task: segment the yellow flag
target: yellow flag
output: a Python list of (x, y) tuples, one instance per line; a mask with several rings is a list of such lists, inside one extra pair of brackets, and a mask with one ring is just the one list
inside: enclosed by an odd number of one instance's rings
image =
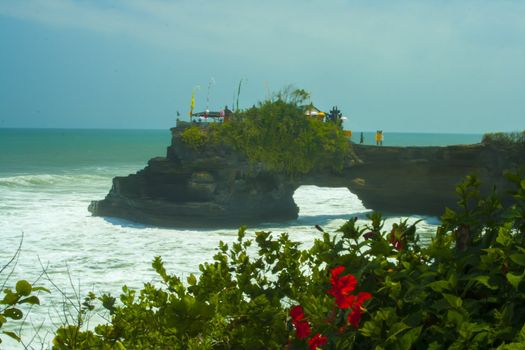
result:
[(190, 118), (192, 116), (195, 103), (195, 90), (193, 90), (192, 93), (190, 106), (190, 110), (189, 114)]

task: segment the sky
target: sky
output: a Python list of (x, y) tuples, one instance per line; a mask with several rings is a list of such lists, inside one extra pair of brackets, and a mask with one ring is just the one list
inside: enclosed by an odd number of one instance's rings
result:
[(174, 126), (178, 111), (183, 119), (187, 118), (192, 90), (196, 90), (196, 111), (221, 109), (232, 105), (237, 88), (242, 79), (239, 107), (249, 107), (288, 85), (308, 90), (317, 108), (328, 110), (336, 104), (347, 118), (345, 128), (357, 131), (473, 133), (525, 130), (525, 0), (426, 0), (267, 0), (263, 1), (241, 0), (0, 0), (0, 128), (127, 128), (166, 129)]

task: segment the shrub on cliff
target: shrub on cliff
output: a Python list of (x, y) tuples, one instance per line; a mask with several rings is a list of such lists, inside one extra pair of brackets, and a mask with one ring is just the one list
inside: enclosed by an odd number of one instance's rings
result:
[(482, 142), (484, 144), (489, 144), (498, 147), (513, 148), (518, 147), (525, 148), (525, 131), (520, 132), (516, 132), (506, 133), (502, 132), (492, 133), (487, 133), (483, 135)]
[(185, 130), (182, 135), (183, 142), (193, 149), (200, 149), (207, 143), (223, 143), (231, 146), (246, 156), (250, 162), (262, 164), (269, 171), (281, 172), (291, 175), (308, 173), (315, 169), (327, 169), (335, 171), (340, 171), (351, 153), (350, 144), (340, 128), (332, 123), (325, 123), (314, 118), (306, 116), (302, 105), (309, 96), (304, 90), (293, 90), (288, 89), (276, 94), (274, 98), (262, 102), (248, 110), (237, 112), (231, 122), (223, 124), (210, 124), (207, 128), (192, 127)]
[(239, 230), (237, 242), (230, 246), (221, 242), (213, 261), (200, 265), (201, 276), (190, 275), (185, 284), (181, 279), (166, 272), (160, 258), (155, 259), (153, 266), (162, 279), (162, 285), (145, 284), (143, 290), (137, 291), (124, 287), (119, 304), (106, 295), (101, 300), (110, 313), (111, 322), (97, 327), (94, 332), (80, 332), (74, 329), (60, 329), (55, 336), (55, 349), (86, 348), (114, 349), (298, 349), (459, 349), (521, 349), (525, 347), (525, 200), (525, 179), (513, 173), (509, 178), (516, 186), (513, 204), (504, 208), (494, 193), (485, 198), (479, 195), (477, 178), (469, 177), (457, 189), (461, 210), (455, 212), (447, 209), (435, 236), (427, 247), (420, 243), (416, 227), (403, 220), (385, 232), (381, 214), (371, 214), (367, 225), (358, 227), (356, 218), (349, 220), (333, 235), (316, 226), (322, 233), (310, 249), (304, 250), (285, 233), (275, 237), (269, 232), (256, 232), (254, 239), (247, 239), (245, 229)]
[(191, 126), (187, 128), (182, 132), (181, 137), (182, 141), (190, 148), (194, 150), (198, 150), (202, 148), (208, 141), (208, 137), (204, 130), (197, 126)]
[(325, 123), (314, 118), (306, 116), (303, 108), (296, 103), (286, 101), (282, 99), (265, 101), (239, 114), (234, 122), (226, 124), (219, 130), (220, 138), (226, 143), (232, 145), (246, 155), (250, 161), (263, 163), (268, 170), (293, 174), (304, 174), (316, 169), (322, 169), (341, 170), (345, 161), (350, 155), (350, 144), (341, 129), (332, 123)]

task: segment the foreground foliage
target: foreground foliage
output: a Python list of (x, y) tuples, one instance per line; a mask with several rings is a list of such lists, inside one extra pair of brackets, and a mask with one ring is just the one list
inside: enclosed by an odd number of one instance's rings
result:
[(110, 314), (111, 322), (83, 332), (73, 326), (59, 329), (54, 340), (54, 349), (314, 349), (318, 347), (324, 349), (524, 349), (525, 342), (525, 179), (510, 173), (509, 178), (516, 186), (513, 204), (504, 208), (495, 192), (486, 197), (480, 196), (478, 179), (469, 176), (457, 189), (461, 211), (446, 210), (439, 228), (429, 244), (421, 245), (415, 225), (403, 220), (386, 232), (380, 213), (369, 214), (369, 223), (359, 228), (356, 217), (348, 221), (333, 235), (318, 227), (320, 235), (311, 248), (304, 250), (285, 233), (275, 237), (269, 232), (257, 232), (253, 239), (247, 238), (245, 229), (239, 230), (237, 241), (231, 245), (221, 243), (213, 262), (200, 265), (200, 276), (189, 275), (186, 282), (166, 272), (160, 257), (155, 259), (153, 266), (162, 279), (162, 285), (145, 284), (139, 291), (124, 287), (118, 302), (108, 295), (99, 298)]
[[(23, 322), (24, 314), (22, 308), (24, 305), (31, 305), (40, 304), (39, 298), (33, 292), (44, 290), (47, 291), (47, 289), (40, 287), (33, 287), (27, 280), (19, 280), (16, 285), (14, 290), (7, 288), (3, 290), (3, 298), (0, 302), (0, 329), (9, 321), (7, 320)], [(19, 342), (21, 340), (20, 335), (13, 331), (2, 331), (2, 334), (9, 336)], [(2, 339), (0, 337), (0, 343), (2, 343)]]
[[(0, 292), (3, 297), (0, 300), (0, 345), (2, 342), (2, 336), (7, 336), (19, 342), (21, 341), (20, 334), (13, 330), (15, 324), (23, 324), (25, 320), (25, 315), (24, 308), (30, 310), (33, 305), (40, 305), (40, 300), (36, 294), (41, 291), (50, 292), (46, 288), (39, 286), (35, 286), (25, 280), (18, 280), (13, 288), (6, 288), (9, 284), (9, 277), (13, 274), (13, 270), (9, 271), (10, 265), (16, 265), (16, 261), (20, 253), (23, 239), (22, 239), (15, 255), (4, 265), (0, 267)], [(12, 327), (8, 330), (4, 330), (8, 326)]]

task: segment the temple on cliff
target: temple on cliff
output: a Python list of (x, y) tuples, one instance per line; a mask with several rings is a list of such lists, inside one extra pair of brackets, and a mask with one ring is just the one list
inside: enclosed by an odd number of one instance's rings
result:
[(352, 130), (343, 130), (343, 120), (346, 120), (347, 118), (342, 116), (341, 111), (335, 105), (328, 113), (322, 111), (313, 105), (307, 105), (309, 106), (304, 106), (305, 110), (305, 115), (318, 119), (319, 121), (332, 122), (341, 127), (346, 137), (352, 137)]
[(321, 121), (323, 121), (325, 117), (326, 113), (322, 111), (313, 105), (310, 105), (306, 107), (305, 111), (305, 115), (316, 118)]
[(231, 117), (233, 113), (226, 105), (225, 108), (219, 111), (211, 111), (207, 110), (203, 112), (192, 113), (190, 117), (192, 123), (211, 123), (216, 122), (220, 123), (225, 122), (229, 122)]

